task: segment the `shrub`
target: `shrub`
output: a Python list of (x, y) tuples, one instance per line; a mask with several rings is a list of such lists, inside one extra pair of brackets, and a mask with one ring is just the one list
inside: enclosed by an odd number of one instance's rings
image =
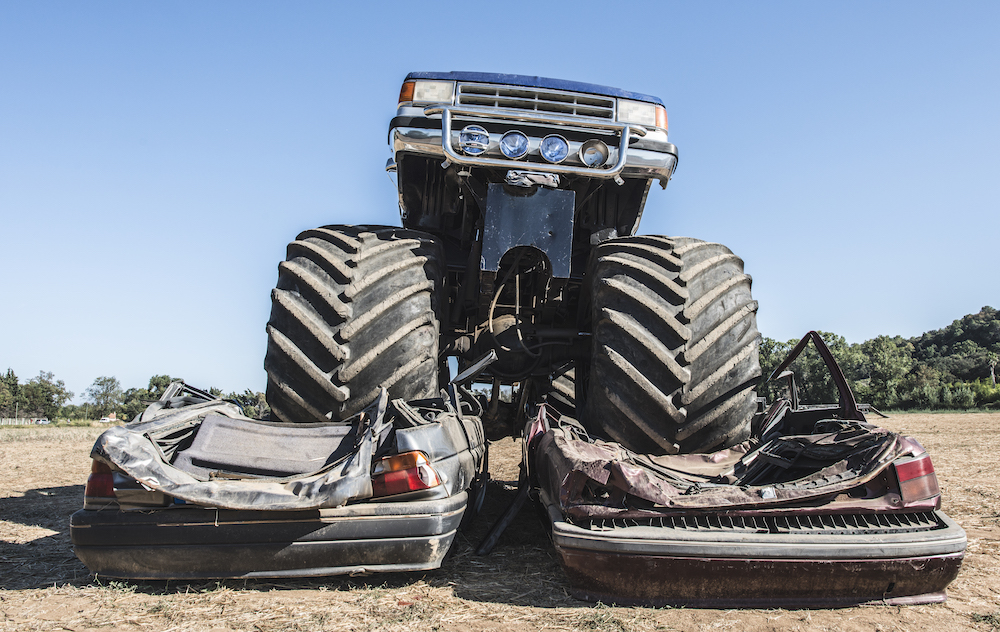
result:
[(954, 395), (952, 389), (947, 384), (943, 384), (940, 389), (940, 401), (943, 408), (952, 408), (954, 404)]
[(914, 407), (919, 408), (934, 408), (939, 402), (938, 389), (930, 384), (925, 384), (913, 389), (906, 399), (909, 399)]
[(957, 408), (972, 408), (976, 403), (976, 399), (974, 394), (967, 384), (960, 384), (953, 390), (953, 406)]

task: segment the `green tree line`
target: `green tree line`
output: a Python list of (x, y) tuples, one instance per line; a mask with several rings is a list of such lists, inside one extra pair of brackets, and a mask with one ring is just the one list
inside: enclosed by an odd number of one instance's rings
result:
[[(828, 332), (819, 332), (843, 371), (859, 402), (870, 403), (880, 409), (1000, 409), (1000, 388), (997, 384), (997, 366), (1000, 359), (1000, 312), (986, 305), (976, 314), (967, 315), (946, 327), (908, 339), (883, 335), (860, 343), (848, 344), (842, 336)], [(792, 367), (802, 403), (825, 403), (838, 401), (836, 389), (819, 355), (810, 344)], [(799, 340), (780, 341), (763, 337), (760, 350), (761, 367), (767, 377)], [(771, 399), (785, 389), (782, 381), (769, 384), (759, 389), (759, 394)]]
[(25, 383), (21, 383), (13, 371), (9, 368), (6, 373), (0, 376), (0, 417), (20, 417), (24, 418), (39, 417), (55, 417), (61, 407), (73, 397), (73, 393), (66, 388), (63, 380), (56, 380), (52, 372), (43, 372)]
[[(1000, 312), (986, 305), (976, 314), (967, 315), (946, 327), (908, 339), (883, 335), (860, 343), (848, 344), (842, 336), (828, 332), (820, 332), (845, 374), (858, 400), (883, 409), (968, 409), (973, 408), (1000, 409), (1000, 391), (996, 377), (1000, 348)], [(85, 391), (85, 404), (68, 404), (74, 394), (50, 372), (41, 372), (23, 384), (10, 368), (5, 374), (0, 374), (0, 417), (67, 419), (97, 419), (115, 412), (119, 419), (131, 420), (161, 395), (174, 378), (168, 375), (153, 375), (145, 387), (123, 389), (118, 379), (112, 376), (99, 376)], [(821, 359), (810, 344), (792, 367), (803, 403), (826, 403), (837, 401), (836, 389)], [(220, 389), (212, 388), (208, 392), (237, 403), (248, 417), (263, 418), (269, 411), (263, 393), (247, 390), (225, 394)], [(760, 349), (760, 362), (766, 377), (799, 340), (779, 341), (764, 336)], [(771, 400), (783, 390), (783, 383), (771, 383), (759, 389), (759, 393)]]
[[(6, 374), (0, 375), (0, 417), (39, 418), (78, 420), (102, 418), (114, 413), (119, 420), (129, 421), (142, 413), (149, 404), (159, 398), (172, 381), (181, 380), (167, 375), (155, 375), (150, 378), (146, 387), (123, 389), (118, 379), (112, 376), (99, 376), (84, 392), (85, 402), (79, 405), (68, 403), (75, 395), (66, 388), (63, 380), (56, 380), (52, 372), (43, 372), (23, 384), (12, 370), (8, 369)], [(209, 388), (210, 394), (238, 403), (245, 415), (255, 418), (263, 418), (269, 411), (263, 393), (250, 391), (223, 393), (219, 388)]]

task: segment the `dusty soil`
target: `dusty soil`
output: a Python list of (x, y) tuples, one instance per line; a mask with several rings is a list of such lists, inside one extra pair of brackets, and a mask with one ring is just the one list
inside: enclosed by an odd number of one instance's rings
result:
[(198, 584), (109, 582), (92, 576), (73, 556), (68, 533), (68, 516), (79, 507), (89, 467), (89, 449), (101, 428), (0, 428), (0, 631), (13, 630), (299, 630), (513, 630), (798, 630), (1000, 630), (1000, 413), (984, 414), (898, 415), (879, 423), (917, 437), (932, 454), (944, 495), (945, 510), (965, 528), (970, 539), (965, 563), (944, 604), (906, 607), (867, 606), (834, 610), (720, 610), (621, 608), (579, 602), (568, 595), (568, 586), (538, 516), (527, 508), (506, 532), (493, 555), (477, 558), (472, 550), (512, 497), (520, 451), (519, 443), (507, 440), (491, 446), (493, 482), (484, 515), (469, 533), (459, 535), (452, 554), (441, 570), (425, 573), (307, 581), (239, 581)]

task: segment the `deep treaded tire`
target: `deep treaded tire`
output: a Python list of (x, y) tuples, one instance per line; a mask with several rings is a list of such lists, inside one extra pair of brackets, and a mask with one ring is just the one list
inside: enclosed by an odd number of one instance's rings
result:
[(749, 424), (757, 406), (752, 384), (760, 375), (756, 318), (757, 303), (750, 298), (751, 278), (743, 273), (743, 262), (724, 246), (694, 239), (653, 236), (636, 236), (608, 241), (597, 247), (590, 271), (593, 333), (592, 366), (583, 419), (587, 426), (640, 453), (708, 452), (736, 444), (749, 436)]
[(578, 414), (576, 410), (576, 368), (572, 361), (557, 368), (553, 373), (550, 387), (545, 397), (545, 401), (554, 408), (562, 415), (566, 415), (576, 418)]
[(371, 226), (328, 226), (303, 232), (288, 247), (286, 261), (279, 264), (278, 282), (272, 293), (272, 313), (267, 327), (268, 343), (264, 365), (268, 376), (266, 397), (274, 418), (286, 421), (344, 420), (370, 404), (383, 385), (391, 398), (416, 399), (436, 396), (438, 389), (438, 347), (439, 323), (436, 314), (443, 257), (438, 242), (429, 234), (393, 227)]

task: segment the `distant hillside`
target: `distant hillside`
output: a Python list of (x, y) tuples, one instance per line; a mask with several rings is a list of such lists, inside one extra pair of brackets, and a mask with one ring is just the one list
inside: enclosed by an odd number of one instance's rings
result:
[[(928, 332), (914, 338), (880, 336), (862, 343), (848, 344), (842, 336), (828, 332), (820, 332), (848, 379), (859, 401), (871, 403), (880, 408), (1000, 409), (1000, 389), (997, 385), (996, 373), (1000, 354), (1000, 312), (986, 305), (979, 313), (966, 316), (941, 329)], [(836, 390), (818, 355), (811, 347), (792, 366), (804, 403), (835, 402), (837, 397)], [(765, 337), (761, 345), (761, 364), (766, 376), (772, 371), (798, 341), (781, 342)], [(780, 392), (780, 385), (767, 385), (761, 394), (771, 398)]]
[(979, 313), (965, 316), (944, 328), (927, 332), (908, 341), (914, 346), (913, 357), (916, 361), (933, 369), (944, 381), (972, 381), (991, 377), (990, 362), (996, 363), (995, 357), (1000, 353), (1000, 312), (986, 305)]

